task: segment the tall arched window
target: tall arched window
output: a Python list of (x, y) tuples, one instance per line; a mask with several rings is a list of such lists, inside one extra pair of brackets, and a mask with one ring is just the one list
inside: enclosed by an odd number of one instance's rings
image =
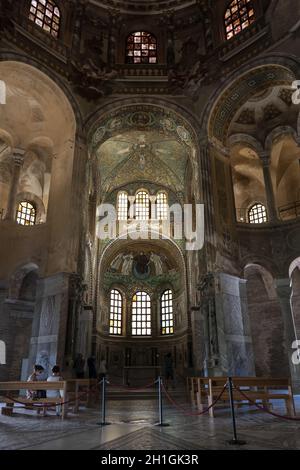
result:
[(156, 210), (157, 214), (156, 215), (158, 220), (167, 220), (168, 218), (168, 201), (167, 194), (164, 192), (159, 192), (157, 195), (156, 205), (157, 211)]
[(157, 42), (156, 38), (153, 34), (146, 32), (134, 32), (128, 36), (126, 46), (126, 63), (131, 64), (157, 64)]
[(60, 23), (61, 16), (59, 8), (53, 0), (31, 0), (29, 18), (33, 22), (40, 27), (45, 31), (49, 33), (54, 37), (57, 38), (59, 33)]
[(225, 16), (225, 28), (227, 41), (228, 40), (240, 33), (245, 29), (249, 27), (255, 20), (255, 16), (253, 4), (253, 0), (233, 0), (229, 5), (226, 11)]
[(162, 294), (161, 299), (161, 329), (162, 335), (170, 335), (174, 334), (174, 324), (173, 301), (173, 294), (172, 290), (167, 290)]
[(132, 309), (132, 336), (151, 336), (151, 300), (149, 295), (145, 292), (138, 292), (133, 296)]
[(149, 194), (145, 191), (140, 191), (136, 194), (135, 205), (135, 218), (142, 221), (145, 220), (149, 220), (150, 211), (150, 207)]
[(123, 306), (122, 297), (119, 291), (114, 289), (112, 289), (110, 295), (110, 320), (109, 329), (110, 335), (122, 335), (122, 310)]
[(28, 226), (34, 226), (36, 223), (36, 209), (33, 204), (28, 201), (23, 201), (19, 203), (16, 216), (17, 223), (21, 225)]
[(128, 218), (128, 194), (125, 192), (120, 192), (118, 196), (118, 220), (122, 221), (126, 221)]
[(250, 208), (248, 212), (248, 217), (250, 225), (251, 224), (259, 224), (266, 223), (268, 222), (267, 211), (265, 206), (259, 203), (257, 203)]

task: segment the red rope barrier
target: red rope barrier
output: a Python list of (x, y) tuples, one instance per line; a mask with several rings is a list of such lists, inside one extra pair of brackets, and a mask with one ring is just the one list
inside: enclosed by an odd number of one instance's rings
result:
[(37, 398), (35, 403), (22, 402), (22, 401), (15, 399), (12, 397), (3, 395), (6, 399), (10, 400), (14, 403), (22, 405), (25, 407), (27, 406), (31, 406), (35, 408), (50, 408), (56, 406), (61, 406), (76, 402), (77, 400), (79, 401), (84, 397), (91, 393), (96, 393), (96, 390), (90, 390), (85, 392), (76, 398), (76, 396), (74, 399), (63, 402), (51, 403), (39, 403)]
[(284, 416), (271, 411), (262, 406), (261, 406), (251, 399), (243, 392), (237, 387), (234, 387), (240, 394), (243, 397), (253, 405), (260, 410), (275, 417), (286, 420), (293, 421), (300, 421), (300, 416), (299, 418), (295, 417), (288, 416)]
[(207, 413), (211, 409), (219, 402), (225, 391), (227, 386), (227, 383), (215, 401), (207, 408), (204, 411), (196, 413), (192, 413), (187, 410), (181, 405), (176, 402), (170, 395), (167, 391), (164, 384), (162, 382), (163, 389), (168, 399), (171, 403), (174, 406), (179, 409), (179, 411), (187, 416), (201, 416)]
[(123, 386), (124, 385), (119, 385), (113, 384), (108, 381), (108, 385), (114, 388), (119, 388), (123, 390), (134, 391), (139, 391), (145, 389), (151, 388), (154, 384), (155, 386), (156, 381), (151, 382), (151, 383), (146, 385), (142, 387), (135, 388)]

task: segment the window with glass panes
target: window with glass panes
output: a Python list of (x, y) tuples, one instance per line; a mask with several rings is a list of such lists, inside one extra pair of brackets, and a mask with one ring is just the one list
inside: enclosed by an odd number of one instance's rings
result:
[(51, 0), (31, 0), (29, 16), (29, 19), (44, 30), (56, 38), (58, 37), (60, 25), (60, 20), (61, 16), (60, 11), (55, 2)]
[(255, 20), (255, 14), (252, 0), (233, 0), (229, 5), (226, 11), (225, 16), (225, 27), (227, 41), (231, 38), (240, 33), (251, 25)]
[(143, 292), (138, 292), (133, 296), (132, 307), (132, 336), (151, 336), (151, 301), (150, 297), (147, 293)]
[(121, 192), (118, 196), (118, 220), (125, 221), (128, 219), (128, 194), (125, 192)]
[(122, 297), (119, 291), (114, 289), (112, 289), (110, 295), (110, 320), (109, 329), (110, 335), (122, 335)]
[(36, 210), (32, 203), (31, 203), (27, 201), (23, 201), (19, 203), (16, 216), (17, 223), (21, 225), (28, 226), (34, 226), (36, 223)]
[(168, 218), (168, 199), (166, 193), (162, 192), (159, 192), (157, 195), (156, 205), (157, 209), (157, 219), (160, 220), (167, 220)]
[(135, 205), (135, 218), (138, 220), (149, 220), (150, 206), (149, 196), (147, 192), (145, 191), (140, 191), (136, 194)]
[(171, 290), (167, 290), (162, 294), (161, 301), (161, 327), (162, 335), (170, 335), (174, 334), (174, 325), (173, 302), (173, 293)]
[(126, 62), (129, 64), (157, 64), (157, 41), (154, 35), (150, 33), (146, 32), (134, 32), (128, 36), (126, 46)]
[(248, 213), (249, 223), (252, 224), (258, 224), (267, 223), (268, 220), (266, 207), (263, 205), (258, 203), (258, 204), (253, 205), (250, 209)]

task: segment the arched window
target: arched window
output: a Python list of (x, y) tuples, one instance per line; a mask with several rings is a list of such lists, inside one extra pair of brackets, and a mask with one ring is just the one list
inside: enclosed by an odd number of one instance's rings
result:
[(140, 191), (136, 194), (135, 205), (135, 218), (142, 221), (145, 220), (149, 220), (150, 206), (149, 196), (147, 192), (145, 191)]
[(245, 29), (249, 27), (255, 20), (255, 16), (253, 4), (253, 0), (233, 0), (229, 5), (226, 11), (225, 16), (225, 23), (226, 39), (228, 40), (241, 32)]
[(265, 206), (259, 203), (257, 203), (250, 208), (248, 212), (248, 217), (250, 225), (251, 224), (259, 224), (266, 223), (268, 222), (267, 211)]
[(51, 34), (53, 37), (58, 38), (60, 23), (61, 16), (60, 11), (56, 4), (53, 0), (31, 0), (29, 18), (33, 22), (40, 27), (45, 31)]
[(18, 208), (16, 216), (17, 223), (21, 225), (28, 226), (34, 226), (36, 223), (36, 209), (33, 204), (27, 201), (22, 201), (24, 202), (20, 202)]
[(162, 335), (170, 335), (174, 334), (174, 325), (173, 302), (173, 294), (171, 290), (167, 290), (162, 294), (161, 299), (161, 327)]
[(109, 329), (110, 335), (122, 335), (122, 310), (123, 306), (122, 297), (119, 291), (114, 289), (112, 289), (110, 295), (110, 320)]
[(126, 221), (128, 218), (128, 194), (125, 192), (120, 192), (118, 196), (118, 220), (122, 221)]
[(168, 218), (168, 201), (167, 194), (164, 192), (159, 192), (157, 195), (156, 205), (157, 209), (157, 219), (160, 220), (167, 220)]
[(131, 64), (157, 64), (157, 42), (156, 38), (153, 34), (145, 32), (134, 32), (129, 35), (127, 39), (126, 48), (126, 63)]
[(138, 292), (133, 296), (132, 309), (132, 336), (151, 336), (151, 301), (150, 297), (147, 293), (143, 292)]

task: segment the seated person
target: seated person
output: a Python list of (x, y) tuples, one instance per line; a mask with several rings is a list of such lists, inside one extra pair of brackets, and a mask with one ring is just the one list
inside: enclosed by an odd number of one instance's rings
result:
[[(44, 368), (40, 365), (34, 365), (33, 369), (33, 373), (29, 376), (27, 382), (32, 382), (39, 381), (41, 380), (41, 376), (44, 372)], [(27, 390), (26, 395), (28, 399), (46, 398), (46, 392), (42, 390), (36, 390), (38, 391), (32, 390)]]
[[(57, 365), (52, 368), (52, 375), (48, 377), (47, 382), (59, 382), (65, 380), (61, 377), (60, 373), (60, 369)], [(48, 390), (47, 393), (47, 398), (63, 398), (63, 390)], [(60, 417), (61, 411), (61, 405), (57, 405), (56, 408), (56, 415)]]

